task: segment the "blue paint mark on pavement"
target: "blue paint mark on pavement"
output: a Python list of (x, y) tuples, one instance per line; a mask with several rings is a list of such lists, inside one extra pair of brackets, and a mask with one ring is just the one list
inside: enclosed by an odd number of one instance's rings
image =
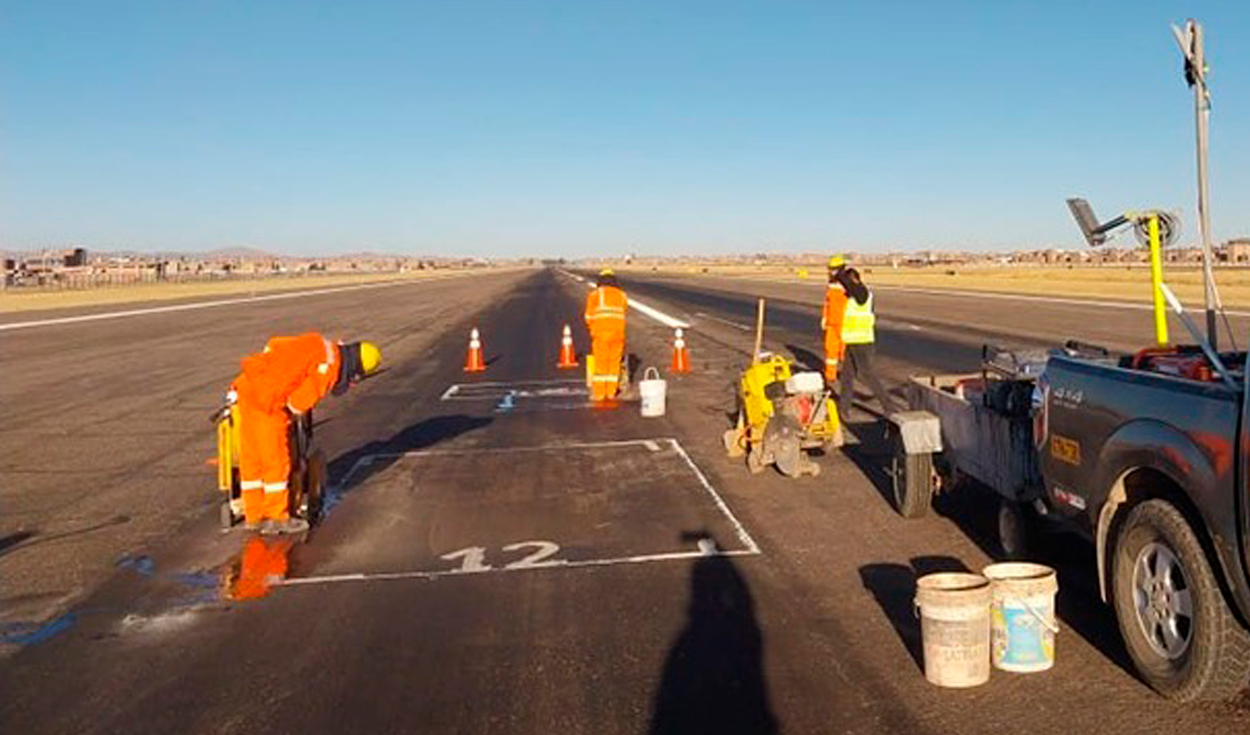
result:
[(119, 559), (117, 563), (117, 567), (131, 569), (143, 576), (150, 577), (155, 573), (156, 563), (150, 556), (143, 555), (131, 557), (128, 553)]
[(0, 643), (14, 644), (24, 646), (42, 643), (67, 630), (77, 623), (77, 613), (70, 612), (44, 624), (29, 622), (13, 623), (0, 627)]

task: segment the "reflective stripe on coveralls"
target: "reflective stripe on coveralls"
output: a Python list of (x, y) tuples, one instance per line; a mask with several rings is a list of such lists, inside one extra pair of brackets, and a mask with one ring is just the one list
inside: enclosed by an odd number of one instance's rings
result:
[(875, 342), (875, 315), (873, 311), (873, 295), (870, 291), (867, 301), (861, 304), (853, 299), (847, 299), (844, 316), (841, 328), (841, 339), (844, 344), (870, 344)]

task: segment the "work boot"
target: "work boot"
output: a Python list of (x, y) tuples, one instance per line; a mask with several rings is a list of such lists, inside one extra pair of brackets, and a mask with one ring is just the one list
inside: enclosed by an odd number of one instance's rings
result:
[(310, 526), (306, 520), (298, 518), (289, 518), (284, 520), (270, 520), (266, 521), (266, 525), (261, 532), (266, 535), (289, 534), (294, 534), (301, 533), (308, 530)]

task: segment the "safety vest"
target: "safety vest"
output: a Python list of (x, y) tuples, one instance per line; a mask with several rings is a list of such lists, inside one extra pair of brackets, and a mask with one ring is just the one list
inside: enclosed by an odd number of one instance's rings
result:
[(846, 344), (870, 344), (875, 342), (875, 315), (873, 311), (873, 294), (870, 292), (867, 300), (862, 305), (853, 298), (848, 298), (845, 309), (841, 331), (842, 341)]

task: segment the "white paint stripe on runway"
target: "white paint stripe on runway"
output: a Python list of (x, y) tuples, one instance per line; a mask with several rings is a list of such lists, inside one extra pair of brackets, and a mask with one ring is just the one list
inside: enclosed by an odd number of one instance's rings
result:
[(289, 299), (366, 289), (391, 287), (399, 285), (422, 283), (440, 279), (406, 279), (404, 280), (307, 290), (301, 290), (237, 298), (169, 305), (37, 320), (5, 323), (0, 325), (0, 331), (5, 331), (46, 326), (78, 323), (201, 309), (241, 304)]
[(745, 546), (748, 552), (759, 553), (760, 549), (756, 543), (716, 491), (702, 471), (676, 439), (669, 439), (673, 447), (682, 457), (699, 480), (704, 489), (712, 498), (720, 510), (731, 522), (741, 543)]
[[(662, 312), (655, 308), (645, 304), (631, 296), (627, 298), (629, 308), (634, 309), (650, 317), (656, 321), (670, 328), (680, 328), (684, 329), (689, 328), (689, 324)], [(579, 277), (566, 271), (559, 271), (563, 274), (572, 278), (580, 280)], [(596, 287), (594, 283), (586, 282), (587, 287), (592, 291)]]

